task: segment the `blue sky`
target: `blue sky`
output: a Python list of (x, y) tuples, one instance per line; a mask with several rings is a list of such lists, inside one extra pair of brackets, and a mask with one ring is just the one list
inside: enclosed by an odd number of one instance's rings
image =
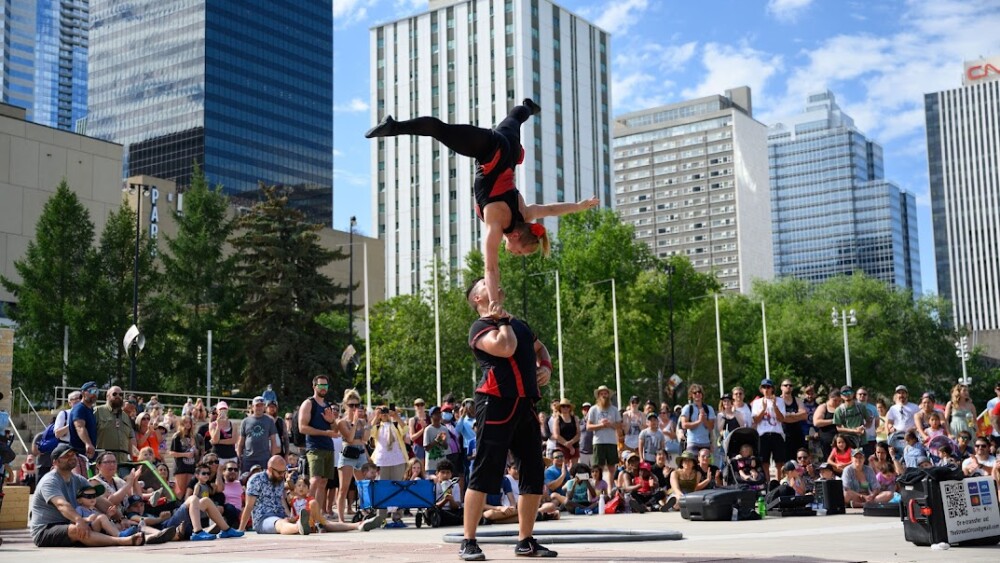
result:
[[(711, 94), (721, 94), (728, 88), (749, 84), (753, 91), (754, 117), (768, 125), (802, 111), (806, 94), (829, 87), (860, 130), (884, 146), (885, 176), (917, 196), (923, 291), (936, 292), (932, 229), (928, 193), (923, 94), (960, 86), (963, 61), (1000, 54), (1000, 0), (701, 0), (564, 0), (559, 4), (611, 32), (612, 115)], [(427, 10), (427, 0), (334, 0), (334, 192), (334, 227), (346, 230), (351, 215), (357, 215), (359, 232), (374, 233), (370, 199), (369, 147), (361, 135), (371, 124), (369, 105), (369, 27)]]

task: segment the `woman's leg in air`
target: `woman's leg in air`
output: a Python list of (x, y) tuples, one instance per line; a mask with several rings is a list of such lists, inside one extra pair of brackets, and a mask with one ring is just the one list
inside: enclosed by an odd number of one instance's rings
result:
[(471, 157), (483, 162), (489, 161), (496, 149), (496, 141), (491, 130), (469, 125), (458, 125), (445, 123), (434, 117), (419, 117), (409, 120), (397, 121), (390, 116), (386, 116), (380, 123), (365, 134), (365, 138), (405, 135), (429, 136), (434, 138), (450, 149), (461, 155)]

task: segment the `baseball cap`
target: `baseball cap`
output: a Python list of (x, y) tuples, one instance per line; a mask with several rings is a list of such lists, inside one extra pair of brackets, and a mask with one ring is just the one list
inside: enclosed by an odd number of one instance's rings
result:
[(81, 386), (80, 391), (82, 392), (86, 392), (89, 390), (93, 389), (93, 392), (96, 393), (98, 389), (98, 385), (93, 381), (88, 381)]
[(429, 410), (429, 415), (432, 416), (441, 413), (441, 409), (439, 406), (435, 405), (436, 406), (432, 406)]
[(424, 399), (420, 398), (418, 398), (413, 401), (413, 405), (416, 406), (425, 405), (425, 403)]
[(817, 466), (817, 470), (819, 470), (828, 469), (832, 471), (832, 468), (830, 464), (826, 462), (823, 462)]
[(855, 448), (852, 453), (852, 457), (857, 457), (858, 455), (865, 456), (865, 451), (861, 448)]
[(453, 412), (453, 407), (450, 405), (444, 405), (441, 409), (442, 412)]
[(61, 442), (55, 447), (51, 453), (51, 459), (54, 460), (58, 459), (64, 456), (67, 452), (72, 452), (76, 453), (73, 447), (68, 443)]
[(640, 400), (638, 396), (633, 395), (633, 396), (630, 397), (630, 403), (633, 402), (637, 403), (641, 401)]
[(593, 405), (589, 402), (585, 402), (580, 406), (583, 408), (588, 408), (592, 406)]
[(760, 384), (760, 387), (774, 387), (774, 384), (772, 380), (768, 378), (763, 378)]
[(851, 386), (846, 385), (841, 387), (840, 391), (841, 395), (853, 395), (854, 392)]
[(639, 466), (641, 470), (651, 470), (651, 466), (648, 462), (642, 461)]
[(84, 490), (93, 489), (98, 496), (100, 496), (104, 494), (106, 490), (105, 486), (101, 484), (97, 483), (90, 482), (88, 486), (80, 488), (77, 493), (77, 497), (78, 499)]
[(228, 403), (224, 401), (220, 401), (216, 403), (215, 408), (216, 410), (220, 410), (224, 409), (228, 410), (229, 408)]
[(127, 500), (125, 504), (126, 506), (130, 506), (137, 503), (141, 503), (144, 502), (141, 496), (139, 495), (132, 495), (127, 498)]
[(726, 393), (724, 394), (723, 394), (720, 400), (724, 401), (727, 400), (732, 401), (733, 399), (732, 395), (730, 393)]
[(647, 420), (655, 419), (657, 418), (657, 414), (653, 413), (649, 413), (646, 418), (647, 418)]
[(252, 405), (263, 404), (266, 402), (262, 396), (255, 396), (252, 401)]
[(785, 472), (798, 470), (799, 468), (798, 464), (793, 461), (789, 461), (784, 464), (783, 469)]
[(908, 392), (908, 390), (905, 385), (897, 385), (895, 388), (895, 392), (901, 392), (899, 391)]
[(272, 398), (266, 401), (266, 402), (268, 406), (272, 405), (278, 405), (278, 402), (276, 398)]

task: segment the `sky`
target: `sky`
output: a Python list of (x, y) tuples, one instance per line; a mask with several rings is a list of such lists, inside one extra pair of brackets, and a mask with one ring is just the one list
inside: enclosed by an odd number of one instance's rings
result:
[[(665, 0), (563, 0), (558, 4), (611, 33), (612, 115), (724, 92), (727, 88), (750, 85), (755, 119), (769, 125), (803, 111), (807, 94), (829, 88), (860, 130), (884, 147), (885, 178), (917, 196), (922, 283), (925, 294), (937, 291), (928, 181), (923, 94), (960, 87), (964, 61), (1000, 54), (1000, 0)], [(427, 0), (334, 0), (334, 228), (347, 230), (350, 216), (357, 216), (359, 233), (374, 234), (371, 199), (369, 146), (362, 133), (374, 123), (369, 106), (369, 27), (428, 10)]]

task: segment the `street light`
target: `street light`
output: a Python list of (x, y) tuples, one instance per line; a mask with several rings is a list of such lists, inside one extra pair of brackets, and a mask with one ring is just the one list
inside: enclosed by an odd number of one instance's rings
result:
[(841, 326), (843, 330), (843, 334), (845, 361), (846, 381), (848, 387), (853, 387), (852, 383), (850, 361), (848, 336), (847, 327), (852, 327), (857, 325), (857, 318), (855, 309), (846, 310), (842, 309), (840, 311), (833, 306), (831, 316), (833, 327)]
[(616, 396), (621, 402), (621, 387), (620, 364), (619, 341), (618, 331), (617, 312), (616, 285), (615, 278), (606, 279), (595, 282), (588, 285), (594, 285), (609, 282), (611, 283), (613, 314), (613, 331), (614, 341), (615, 363), (616, 391)]
[(766, 323), (766, 308), (765, 303), (762, 298), (761, 304), (762, 326), (765, 363), (765, 378), (770, 379), (769, 357), (768, 342)]
[(565, 397), (564, 388), (563, 356), (562, 349), (561, 309), (560, 288), (560, 278), (558, 269), (530, 274), (531, 277), (555, 273), (556, 293), (557, 334), (557, 346), (558, 360), (560, 397)]
[[(369, 306), (368, 262), (367, 257), (367, 243), (354, 243), (352, 242), (346, 245), (342, 244), (336, 247), (350, 246), (352, 250), (350, 255), (353, 255), (353, 245), (360, 244), (363, 249), (363, 278), (364, 300), (364, 319), (366, 330), (365, 340), (366, 350), (365, 356), (366, 370), (366, 409), (371, 410), (371, 352), (370, 329)], [(351, 308), (350, 321), (351, 340), (353, 341), (353, 285), (351, 282), (349, 301), (349, 307)], [(351, 235), (353, 235), (354, 218), (352, 217), (352, 231)], [(351, 271), (348, 276), (352, 275)]]
[(137, 325), (138, 307), (138, 295), (139, 267), (141, 204), (143, 197), (148, 197), (155, 187), (142, 184), (130, 184), (122, 190), (130, 195), (136, 195), (136, 219), (133, 276), (133, 324), (128, 333), (136, 332), (130, 340), (126, 334), (127, 348), (131, 357), (130, 366), (130, 389), (136, 389), (137, 364), (137, 354), (145, 339), (140, 340), (140, 333)]
[(968, 376), (966, 363), (970, 358), (968, 351), (968, 340), (967, 336), (961, 336), (958, 342), (955, 343), (956, 351), (956, 355), (961, 359), (962, 371), (962, 377), (959, 381), (960, 384), (967, 386), (971, 385), (971, 380)]
[(349, 262), (349, 287), (350, 291), (349, 296), (349, 343), (353, 348), (354, 342), (353, 319), (353, 295), (354, 291), (353, 284), (353, 235), (355, 227), (357, 223), (356, 216), (351, 216), (349, 227), (349, 245), (350, 249)]
[(671, 375), (676, 375), (675, 350), (674, 327), (674, 307), (673, 302), (672, 279), (676, 270), (673, 264), (665, 264), (664, 270), (668, 278), (668, 298), (669, 320), (670, 351), (671, 369)]

